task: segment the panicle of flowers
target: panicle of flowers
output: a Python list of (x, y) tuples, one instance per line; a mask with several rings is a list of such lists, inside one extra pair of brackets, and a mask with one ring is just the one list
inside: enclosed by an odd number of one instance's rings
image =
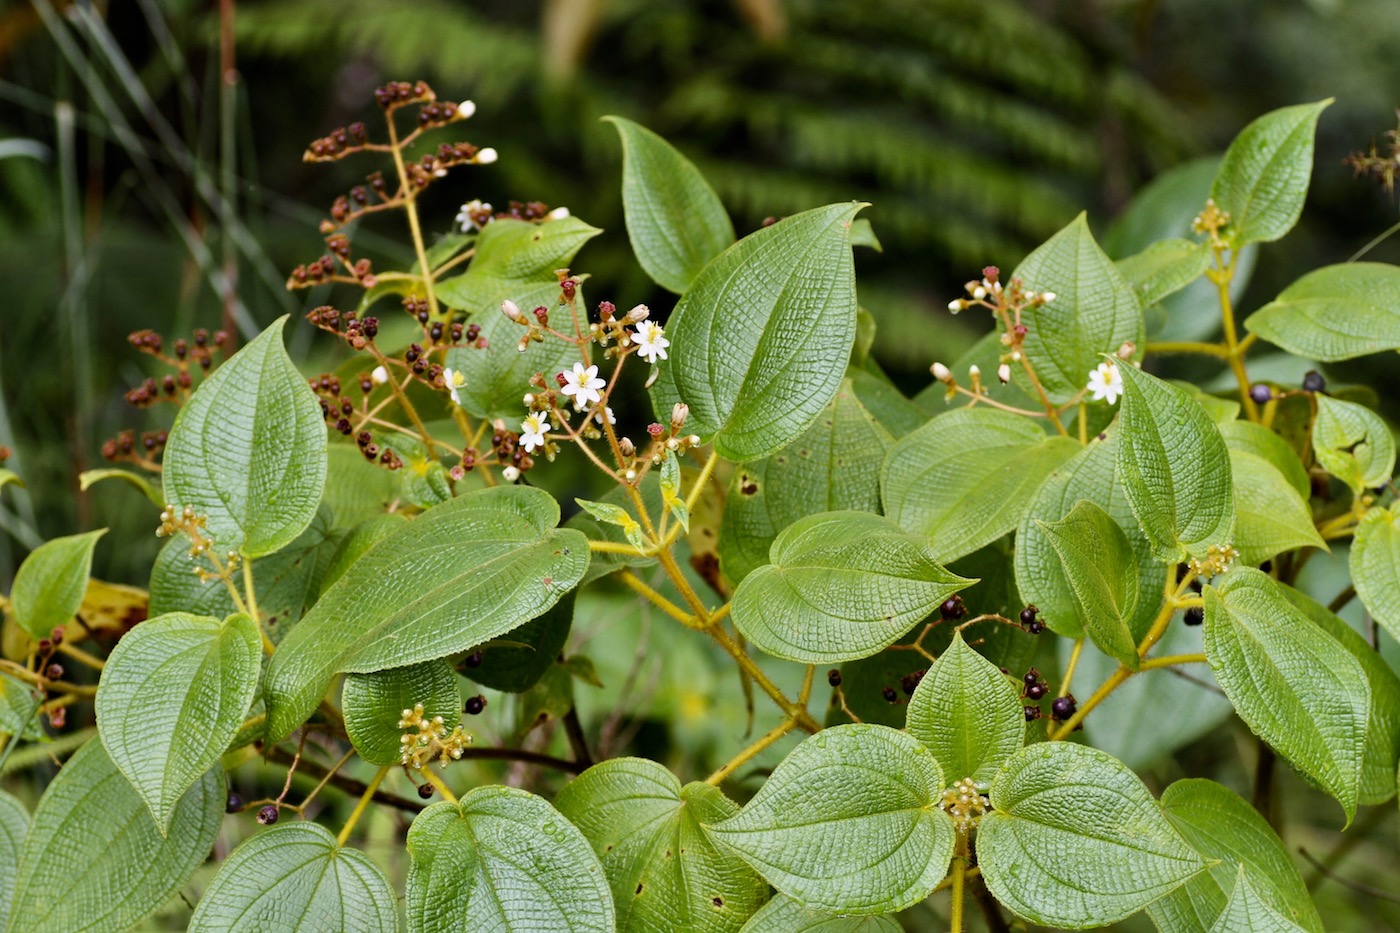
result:
[[(964, 287), (967, 297), (955, 299), (947, 306), (954, 315), (971, 307), (981, 307), (991, 312), (1002, 329), (1000, 341), (1004, 349), (999, 356), (996, 374), (999, 383), (1004, 385), (1010, 382), (1013, 368), (1028, 368), (1023, 342), (1030, 331), (1021, 318), (1026, 310), (1055, 302), (1059, 296), (1054, 292), (1028, 289), (1019, 277), (1013, 277), (1009, 283), (1003, 284), (999, 268), (994, 265), (983, 268), (981, 278), (967, 282)], [(962, 387), (948, 367), (936, 361), (929, 369), (935, 378), (946, 386), (948, 399), (959, 393), (979, 397), (985, 394), (979, 367), (970, 366), (968, 377), (972, 385), (970, 390)]]
[(444, 769), (450, 762), (461, 758), (466, 747), (472, 744), (473, 738), (458, 725), (449, 731), (442, 716), (427, 717), (424, 705), (420, 701), (411, 709), (403, 709), (398, 725), (403, 732), (401, 736), (401, 765), (419, 770), (436, 759)]
[(967, 833), (980, 819), (985, 813), (992, 809), (987, 793), (989, 789), (987, 785), (981, 785), (970, 777), (964, 777), (956, 782), (944, 792), (939, 806), (950, 816), (959, 832)]
[(1191, 572), (1198, 576), (1208, 578), (1224, 573), (1239, 558), (1239, 551), (1231, 544), (1224, 545), (1210, 545), (1204, 556), (1192, 558), (1188, 565)]
[(193, 562), (203, 557), (213, 566), (213, 572), (197, 563), (191, 571), (203, 582), (228, 578), (241, 561), (241, 555), (235, 550), (228, 551), (221, 561), (214, 549), (214, 542), (205, 532), (207, 516), (199, 515), (192, 506), (178, 507), (167, 503), (159, 515), (160, 523), (156, 531), (157, 537), (166, 537), (183, 533), (191, 543), (188, 556)]

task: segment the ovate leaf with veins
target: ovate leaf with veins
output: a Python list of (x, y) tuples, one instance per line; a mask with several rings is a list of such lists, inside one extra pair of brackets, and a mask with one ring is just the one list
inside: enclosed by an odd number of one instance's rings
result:
[(359, 755), (371, 764), (383, 766), (400, 764), (403, 747), (400, 740), (403, 734), (417, 732), (398, 725), (405, 709), (411, 710), (420, 702), (424, 707), (424, 718), (430, 720), (441, 715), (448, 733), (459, 723), (462, 713), (462, 700), (455, 669), (444, 659), (371, 673), (347, 675), (342, 690), (342, 710), (347, 734)]
[(622, 197), (629, 239), (638, 262), (654, 282), (677, 294), (684, 293), (705, 265), (734, 241), (734, 228), (719, 199), (695, 166), (660, 136), (634, 122), (615, 116), (604, 117), (618, 130), (623, 148)]
[(1142, 306), (1150, 306), (1179, 291), (1202, 276), (1210, 263), (1211, 254), (1207, 243), (1184, 239), (1171, 239), (1154, 242), (1137, 254), (1118, 260), (1115, 264), (1118, 270), (1133, 286)]
[(559, 515), (557, 502), (547, 493), (530, 487), (505, 486), (468, 493), (431, 509), (370, 549), (333, 585), (281, 643), (268, 666), (266, 688), (269, 710), (269, 736), (285, 737), (314, 710), (334, 674), (344, 672), (368, 672), (419, 663), (466, 650), (516, 628), (550, 608), (581, 579), (589, 562), (587, 539), (577, 531), (555, 528)]
[(1249, 873), (1242, 865), (1237, 875), (1236, 886), (1226, 907), (1208, 933), (1307, 933), (1302, 928), (1276, 911), (1264, 901), (1251, 882)]
[(112, 760), (143, 797), (162, 833), (167, 831), (176, 808), (187, 789), (215, 764), (233, 740), (256, 695), (261, 667), (261, 640), (256, 623), (245, 614), (236, 614), (223, 621), (174, 612), (145, 621), (124, 635), (105, 662), (95, 703), (98, 731)]
[(0, 790), (0, 929), (5, 929), (8, 921), (22, 846), (29, 827), (30, 816), (18, 799)]
[(1252, 121), (1232, 142), (1221, 163), (1211, 189), (1211, 197), (1220, 209), (1230, 214), (1229, 221), (1223, 232), (1228, 243), (1236, 249), (1253, 242), (1270, 242), (1281, 238), (1297, 223), (1306, 196), (1312, 168), (1316, 124), (1322, 111), (1331, 103), (1330, 99), (1315, 103), (1281, 108)]
[(779, 535), (771, 548), (770, 563), (748, 575), (733, 594), (732, 615), (736, 627), (759, 648), (777, 657), (809, 663), (838, 663), (874, 654), (896, 640), (956, 591), (974, 582), (951, 573), (935, 560), (928, 540), (920, 536), (907, 534), (887, 518), (863, 512), (820, 513), (797, 521)]
[(740, 933), (902, 933), (903, 928), (894, 918), (887, 916), (847, 916), (817, 911), (804, 907), (798, 901), (778, 893), (745, 924)]
[(1368, 511), (1356, 528), (1350, 554), (1350, 571), (1357, 595), (1373, 618), (1394, 637), (1400, 638), (1400, 509), (1376, 507)]
[(778, 890), (814, 910), (846, 914), (892, 913), (924, 899), (947, 873), (955, 838), (954, 824), (940, 806), (945, 774), (930, 752), (913, 737), (887, 727), (855, 724), (829, 728), (807, 739), (789, 754), (737, 816), (709, 828), (714, 835), (736, 850)]
[(1311, 780), (1340, 801), (1349, 823), (1357, 806), (1371, 696), (1365, 673), (1358, 661), (1332, 637), (1286, 599), (1273, 579), (1252, 568), (1238, 568), (1226, 576), (1220, 586), (1205, 586), (1205, 651), (1217, 680), (1246, 724)]
[(1140, 662), (1135, 639), (1130, 627), (1139, 599), (1138, 571), (1130, 541), (1125, 532), (1103, 508), (1089, 500), (1080, 500), (1063, 519), (1057, 522), (1040, 522), (1039, 527), (1059, 559), (1063, 576), (1087, 635), (1102, 652), (1135, 670)]
[(843, 372), (833, 361), (847, 360), (854, 342), (857, 306), (849, 227), (863, 204), (841, 203), (803, 212), (746, 236), (707, 264), (673, 311), (666, 328), (672, 346), (652, 395), (656, 412), (668, 412), (677, 400), (689, 405), (691, 431), (712, 439), (718, 454), (742, 463), (770, 455), (804, 434), (836, 393)]
[(1236, 509), (1236, 539), (1241, 562), (1256, 565), (1285, 551), (1310, 546), (1328, 550), (1327, 544), (1316, 530), (1308, 504), (1277, 468), (1260, 457), (1245, 451), (1233, 449), (1229, 451)]
[(993, 810), (983, 817), (978, 830), (978, 856), (983, 878), (995, 898), (1019, 915), (1041, 925), (1078, 929), (1105, 926), (1137, 912), (1203, 870), (1207, 863), (1171, 825), (1141, 780), (1121, 763), (1096, 749), (1065, 742), (1028, 745), (998, 773), (989, 792)]
[(1019, 695), (998, 667), (969, 647), (958, 632), (950, 645), (924, 675), (909, 702), (907, 732), (920, 740), (953, 779), (971, 778), (979, 783), (988, 783), (1024, 743), (1026, 723)]
[(558, 810), (584, 833), (601, 862), (618, 908), (618, 933), (648, 933), (665, 930), (675, 933), (721, 933), (738, 931), (768, 895), (768, 883), (738, 856), (712, 839), (705, 824), (720, 822), (738, 813), (740, 808), (716, 788), (699, 781), (683, 786), (668, 769), (650, 760), (621, 757), (594, 765), (562, 790), (555, 801)]
[(399, 933), (396, 895), (378, 865), (360, 850), (341, 847), (328, 830), (313, 822), (296, 822), (266, 829), (246, 840), (228, 857), (199, 902), (190, 923), (189, 933), (262, 933), (276, 929), (280, 933), (318, 933), (334, 930), (338, 933)]
[(81, 606), (88, 583), (93, 553), (98, 540), (106, 533), (106, 528), (95, 531), (53, 539), (34, 549), (23, 562), (16, 573), (10, 596), (10, 607), (18, 624), (36, 639), (49, 637), (53, 629), (70, 623)]
[(411, 862), (405, 898), (409, 933), (454, 933), (464, 930), (547, 930), (559, 933), (614, 933), (615, 913), (607, 878), (587, 839), (549, 803), (527, 791), (501, 786), (483, 786), (472, 790), (455, 803), (443, 802), (428, 807), (415, 818), (406, 840)]
[(1380, 263), (1358, 262), (1320, 268), (1304, 275), (1244, 321), (1246, 328), (1263, 339), (1305, 359), (1334, 362), (1400, 348), (1400, 267)]
[(250, 558), (273, 553), (299, 536), (316, 514), (327, 474), (326, 427), (316, 398), (281, 343), (285, 316), (267, 328), (201, 383), (177, 416), (162, 458), (165, 500), (177, 511), (187, 506), (206, 519), (206, 533), (214, 540), (216, 552), (238, 551)]
[(1350, 487), (1355, 494), (1365, 489), (1382, 486), (1389, 482), (1396, 464), (1396, 446), (1390, 430), (1380, 415), (1365, 406), (1320, 394), (1316, 396), (1318, 409), (1312, 432), (1314, 452), (1319, 465)]

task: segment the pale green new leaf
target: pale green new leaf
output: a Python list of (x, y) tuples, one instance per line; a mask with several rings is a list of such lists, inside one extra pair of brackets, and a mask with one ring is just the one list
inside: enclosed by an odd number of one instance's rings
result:
[(1079, 500), (1093, 501), (1112, 517), (1128, 539), (1138, 580), (1139, 601), (1128, 627), (1135, 639), (1142, 639), (1158, 611), (1167, 569), (1156, 558), (1134, 515), (1124, 486), (1115, 480), (1115, 465), (1122, 428), (1115, 424), (1107, 428), (1107, 437), (1088, 446), (1050, 474), (1032, 496), (1016, 533), (1014, 557), (1016, 584), (1022, 598), (1040, 608), (1041, 617), (1054, 632), (1074, 639), (1085, 635), (1086, 618), (1066, 576), (1064, 566), (1040, 523), (1062, 520)]
[(1224, 156), (1211, 189), (1211, 197), (1219, 208), (1231, 215), (1223, 235), (1235, 249), (1254, 242), (1269, 242), (1281, 238), (1296, 224), (1306, 198), (1313, 162), (1315, 128), (1320, 114), (1332, 101), (1328, 100), (1278, 109), (1251, 122), (1233, 141)]
[(164, 499), (177, 512), (187, 506), (206, 519), (205, 532), (213, 539), (216, 552), (238, 551), (250, 558), (275, 552), (301, 534), (316, 514), (327, 474), (326, 429), (317, 399), (283, 348), (284, 315), (202, 381), (176, 418), (163, 454)]
[(689, 405), (691, 431), (713, 441), (717, 453), (732, 461), (744, 462), (771, 455), (805, 433), (834, 396), (844, 373), (834, 362), (848, 359), (854, 341), (857, 306), (849, 227), (863, 204), (849, 201), (806, 211), (754, 232), (725, 250), (702, 270), (674, 310), (666, 326), (672, 346), (652, 395), (656, 412), (668, 413), (677, 400)]
[(93, 738), (71, 756), (50, 784), (38, 804), (21, 853), (8, 933), (119, 933), (134, 927), (176, 895), (208, 857), (222, 821), (226, 799), (223, 768), (213, 767), (187, 791), (176, 807), (166, 836), (160, 833), (145, 802), (110, 759), (100, 739)]
[(828, 728), (803, 741), (783, 761), (737, 816), (710, 827), (712, 833), (736, 850), (779, 891), (815, 910), (846, 914), (874, 914), (894, 912), (924, 899), (947, 873), (955, 838), (953, 823), (939, 805), (945, 784), (943, 768), (916, 738), (881, 725), (852, 724)]
[(280, 933), (397, 933), (400, 929), (396, 896), (381, 868), (368, 856), (355, 848), (342, 848), (328, 830), (313, 822), (295, 822), (268, 828), (247, 839), (228, 857), (197, 905), (188, 933), (263, 933), (274, 930)]
[(509, 631), (549, 609), (582, 578), (589, 561), (587, 539), (577, 531), (555, 528), (559, 517), (557, 501), (540, 489), (511, 485), (472, 492), (435, 507), (370, 549), (332, 586), (280, 644), (268, 667), (265, 692), (269, 707), (269, 737), (284, 737), (312, 713), (335, 673), (373, 671), (419, 663), (463, 651)]
[(734, 241), (734, 228), (719, 199), (694, 164), (654, 132), (622, 117), (612, 116), (602, 118), (616, 127), (623, 146), (622, 197), (629, 239), (639, 264), (656, 283), (677, 294), (685, 292), (704, 266)]
[(575, 502), (589, 515), (601, 522), (619, 527), (623, 530), (629, 543), (639, 551), (645, 550), (646, 544), (640, 524), (626, 509), (618, 505), (575, 498)]
[(1181, 290), (1202, 276), (1210, 264), (1211, 252), (1206, 243), (1185, 239), (1169, 239), (1153, 242), (1139, 253), (1116, 261), (1116, 268), (1132, 285), (1143, 308), (1155, 304), (1162, 299)]
[(1302, 928), (1277, 912), (1262, 899), (1251, 883), (1248, 870), (1243, 865), (1239, 868), (1236, 884), (1226, 907), (1208, 933), (1306, 933)]
[(1337, 799), (1350, 822), (1357, 806), (1371, 696), (1364, 670), (1351, 654), (1283, 596), (1276, 581), (1255, 569), (1241, 567), (1226, 576), (1220, 586), (1205, 586), (1205, 651), (1217, 680), (1246, 724), (1306, 776)]
[(469, 792), (456, 803), (442, 802), (428, 807), (415, 818), (406, 839), (411, 862), (405, 899), (410, 933), (457, 933), (461, 931), (550, 931), (554, 933), (614, 933), (615, 907), (603, 868), (583, 834), (546, 801), (523, 790), (501, 786), (481, 786)]
[(954, 781), (969, 777), (979, 783), (989, 783), (1007, 760), (1021, 748), (1025, 738), (1026, 722), (1019, 694), (999, 668), (967, 645), (960, 633), (955, 633), (951, 644), (923, 676), (909, 702), (906, 725), (909, 734), (920, 740)]
[(16, 573), (10, 595), (10, 608), (17, 623), (34, 638), (47, 638), (55, 627), (69, 625), (80, 608), (88, 584), (93, 554), (98, 540), (106, 533), (106, 528), (86, 533), (56, 538), (46, 542), (31, 552), (22, 563)]
[(906, 533), (887, 518), (864, 512), (845, 511), (818, 514), (799, 520), (780, 533), (771, 548), (770, 563), (749, 574), (735, 591), (731, 612), (734, 623), (750, 642), (773, 656), (808, 663), (838, 663), (871, 655), (890, 645), (955, 592), (975, 582), (950, 573), (935, 558), (927, 538)]
[(0, 489), (9, 484), (14, 484), (23, 488), (26, 484), (20, 476), (13, 471), (5, 468), (0, 468)]
[(681, 493), (681, 469), (678, 455), (670, 455), (662, 463), (660, 469), (660, 489), (664, 504), (685, 532), (689, 533), (689, 512)]
[(1160, 559), (1175, 562), (1186, 556), (1203, 556), (1209, 547), (1231, 544), (1235, 514), (1229, 453), (1222, 436), (1205, 411), (1184, 391), (1131, 366), (1119, 364), (1124, 386), (1116, 473), (1142, 529)]
[(999, 772), (989, 792), (993, 810), (983, 817), (978, 830), (978, 857), (984, 881), (997, 900), (1024, 918), (1043, 925), (1075, 929), (1105, 926), (1137, 912), (1206, 868), (1206, 862), (1173, 827), (1140, 779), (1122, 763), (1098, 750), (1065, 741), (1028, 745)]
[(747, 922), (739, 933), (902, 933), (903, 929), (895, 919), (887, 916), (845, 916), (812, 910), (803, 906), (798, 901), (778, 893)]
[(261, 667), (261, 639), (255, 621), (241, 613), (223, 620), (173, 612), (147, 620), (123, 636), (110, 655), (103, 670), (95, 703), (98, 730), (109, 756), (145, 800), (162, 834), (168, 830), (173, 813), (187, 789), (217, 762), (233, 740), (256, 695)]
[(460, 721), (463, 709), (457, 674), (451, 664), (442, 659), (378, 672), (347, 675), (343, 684), (341, 708), (348, 736), (361, 758), (372, 764), (382, 766), (399, 764), (404, 746), (400, 742), (402, 734), (416, 734), (419, 730), (398, 725), (405, 710), (412, 711), (419, 702), (424, 706), (424, 719), (442, 717), (446, 733), (450, 733)]
[[(1028, 329), (1023, 346), (1046, 393), (1054, 404), (1062, 405), (1081, 392), (1104, 354), (1116, 353), (1124, 343), (1133, 342), (1139, 349), (1145, 344), (1142, 308), (1134, 287), (1103, 252), (1090, 231), (1083, 213), (1024, 259), (1014, 272), (1029, 290), (1055, 293), (1056, 300), (1026, 308), (1020, 317)], [(1013, 377), (1023, 390), (1032, 391), (1028, 378), (1020, 366), (1013, 366)]]
[(1320, 394), (1316, 397), (1318, 409), (1311, 434), (1316, 461), (1328, 472), (1346, 484), (1356, 493), (1388, 483), (1394, 470), (1396, 459), (1395, 443), (1389, 428), (1379, 414), (1364, 406)]
[(993, 408), (958, 409), (938, 416), (895, 443), (886, 456), (881, 473), (881, 490), (886, 514), (907, 531), (931, 538), (935, 557), (945, 563), (972, 552), (1013, 530), (1021, 519), (1033, 493), (1047, 475), (1081, 449), (1068, 438), (1049, 437), (1031, 420)]
[(163, 508), (165, 504), (162, 496), (146, 477), (129, 470), (113, 468), (86, 470), (79, 474), (80, 491), (85, 491), (97, 483), (109, 479), (114, 479), (126, 482), (136, 488), (150, 501), (159, 508)]
[(1075, 610), (1092, 642), (1105, 653), (1133, 670), (1140, 664), (1136, 641), (1130, 626), (1140, 597), (1138, 571), (1130, 541), (1118, 523), (1100, 506), (1089, 500), (1080, 500), (1063, 519), (1057, 522), (1038, 522), (1040, 529), (1059, 558), (1062, 572), (1075, 606)]
[(1245, 327), (1265, 340), (1305, 359), (1334, 362), (1400, 348), (1400, 267), (1380, 263), (1358, 262), (1324, 267), (1308, 273), (1283, 290), (1277, 298), (1245, 319)]
[[(474, 256), (466, 273), (437, 283), (436, 292), (439, 299), (451, 307), (471, 313), (488, 310), (474, 290), (477, 282), (487, 278), (519, 282), (530, 281), (554, 281), (557, 300), (558, 284), (554, 271), (568, 266), (585, 243), (602, 232), (576, 217), (570, 216), (537, 223), (511, 218), (499, 218), (491, 221), (477, 236)], [(521, 305), (527, 313), (531, 308)]]
[(1311, 494), (1311, 484), (1306, 471), (1297, 452), (1278, 434), (1262, 425), (1243, 420), (1236, 420), (1216, 425), (1230, 450), (1247, 452), (1263, 459), (1276, 468), (1305, 502)]
[(606, 873), (618, 914), (618, 933), (732, 933), (739, 930), (768, 896), (768, 884), (746, 862), (711, 838), (705, 826), (734, 816), (740, 809), (716, 788), (699, 781), (683, 786), (671, 772), (657, 762), (636, 758), (617, 758), (597, 764), (566, 786), (556, 799), (555, 805), (589, 840)]
[(5, 929), (9, 918), (22, 846), (30, 824), (30, 816), (18, 799), (0, 790), (0, 930)]
[(723, 573), (736, 586), (753, 570), (767, 562), (771, 544), (780, 531), (802, 517), (824, 511), (850, 510), (880, 512), (879, 474), (883, 458), (894, 438), (861, 402), (848, 375), (834, 399), (810, 429), (789, 446), (770, 457), (738, 466), (730, 480), (720, 531), (719, 551)]
[(1352, 580), (1358, 596), (1367, 610), (1393, 637), (1400, 638), (1400, 523), (1400, 509), (1375, 507), (1365, 514), (1355, 531), (1349, 558)]
[(1314, 526), (1308, 503), (1277, 468), (1262, 458), (1246, 451), (1231, 449), (1229, 453), (1236, 511), (1235, 539), (1242, 563), (1257, 565), (1285, 551), (1306, 547), (1329, 548)]
[(1199, 854), (1213, 863), (1210, 868), (1148, 907), (1148, 914), (1162, 933), (1207, 933), (1225, 909), (1239, 873), (1247, 869), (1253, 879), (1256, 900), (1312, 933), (1322, 933), (1323, 926), (1302, 878), (1284, 844), (1262, 816), (1242, 798), (1220, 784), (1202, 779), (1185, 779), (1172, 784), (1162, 795), (1161, 806), (1168, 819)]

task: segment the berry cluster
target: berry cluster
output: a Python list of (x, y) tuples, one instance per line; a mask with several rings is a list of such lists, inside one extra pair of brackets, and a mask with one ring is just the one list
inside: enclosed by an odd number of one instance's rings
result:
[(163, 430), (142, 432), (139, 436), (134, 430), (128, 429), (120, 432), (114, 437), (104, 441), (101, 447), (102, 457), (109, 462), (129, 462), (148, 467), (155, 466), (155, 458), (161, 454), (168, 439), (168, 432)]

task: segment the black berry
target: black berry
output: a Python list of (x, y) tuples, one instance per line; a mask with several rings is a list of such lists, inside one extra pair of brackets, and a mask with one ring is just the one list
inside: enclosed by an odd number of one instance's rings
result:
[(1183, 620), (1184, 624), (1190, 626), (1200, 626), (1203, 622), (1203, 609), (1200, 607), (1193, 607), (1186, 610)]
[(482, 695), (477, 695), (468, 699), (465, 704), (465, 712), (470, 715), (478, 715), (483, 711), (487, 704), (486, 698)]
[(236, 793), (229, 793), (226, 802), (226, 813), (235, 813), (239, 811), (243, 808), (243, 802), (240, 796)]
[(1028, 705), (1023, 708), (1025, 720), (1029, 722), (1041, 718), (1042, 713), (1038, 706)]
[(1037, 606), (1029, 603), (1020, 613), (1020, 619), (1023, 624), (1028, 626), (1035, 622), (1038, 612)]
[(1036, 684), (1040, 679), (1040, 674), (1037, 669), (1031, 667), (1023, 676), (1023, 682), (1028, 686)]
[(1271, 400), (1273, 393), (1269, 386), (1262, 383), (1257, 383), (1250, 387), (1249, 393), (1252, 400), (1258, 404), (1265, 404)]
[(839, 687), (842, 682), (842, 676), (839, 669), (831, 669), (828, 673), (827, 678), (830, 686), (835, 687)]
[(1025, 694), (1027, 698), (1038, 701), (1042, 699), (1046, 694), (1048, 690), (1048, 686), (1038, 683), (1026, 686)]
[(274, 804), (269, 804), (262, 807), (259, 811), (256, 818), (259, 823), (263, 825), (270, 825), (276, 823), (279, 817), (279, 808)]
[(1076, 711), (1077, 705), (1075, 698), (1071, 695), (1054, 698), (1051, 705), (1052, 718), (1058, 721), (1063, 721), (1072, 717)]
[(417, 788), (418, 795), (423, 799), (430, 799), (434, 794), (434, 786), (429, 783), (424, 783)]
[(1045, 623), (1037, 619), (1026, 626), (1026, 631), (1031, 634), (1036, 635), (1041, 634), (1046, 628)]
[(478, 651), (467, 656), (464, 663), (467, 668), (475, 668), (480, 666), (483, 660), (483, 656), (482, 652)]
[(940, 613), (945, 620), (954, 620), (962, 618), (966, 612), (965, 606), (962, 599), (958, 594), (950, 597), (940, 605)]
[(1326, 380), (1318, 371), (1310, 371), (1303, 376), (1302, 387), (1304, 391), (1316, 393), (1324, 391), (1326, 387)]
[(882, 695), (887, 702), (891, 703), (895, 703), (898, 698), (897, 692), (891, 687), (885, 687), (882, 691)]

